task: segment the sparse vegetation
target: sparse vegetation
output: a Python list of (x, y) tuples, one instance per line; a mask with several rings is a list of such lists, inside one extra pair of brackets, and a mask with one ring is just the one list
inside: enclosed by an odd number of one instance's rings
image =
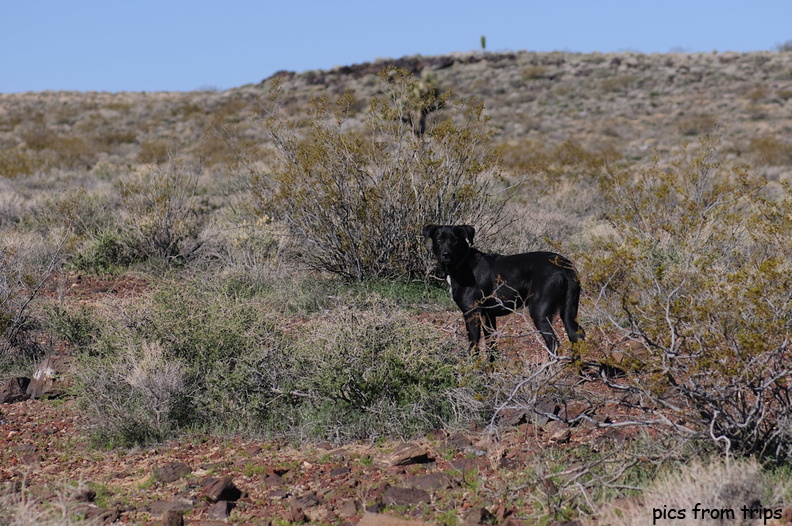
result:
[(658, 160), (636, 172), (606, 175), (605, 184), (613, 205), (608, 217), (614, 232), (600, 241), (598, 250), (586, 259), (588, 280), (598, 299), (595, 305), (614, 327), (606, 342), (594, 343), (601, 348), (636, 345), (628, 354), (636, 368), (635, 383), (624, 384), (679, 415), (671, 427), (680, 432), (712, 438), (728, 453), (758, 454), (784, 463), (792, 457), (789, 431), (790, 393), (786, 378), (791, 369), (786, 350), (790, 318), (789, 254), (781, 218), (788, 214), (789, 197), (770, 202), (762, 197), (766, 182), (741, 167), (721, 163), (717, 141), (708, 138), (700, 148), (666, 164)]
[[(46, 354), (67, 353), (78, 357), (78, 386), (65, 401), (32, 401), (0, 408), (0, 523), (84, 523), (88, 509), (72, 502), (86, 475), (95, 505), (123, 511), (129, 521), (152, 522), (152, 495), (195, 498), (206, 477), (239, 476), (250, 494), (229, 521), (255, 523), (262, 508), (283, 525), (303, 521), (297, 499), (310, 489), (326, 513), (314, 523), (355, 522), (366, 508), (445, 524), (572, 521), (596, 524), (636, 524), (651, 521), (653, 507), (692, 506), (681, 493), (714, 509), (758, 500), (777, 511), (792, 504), (788, 484), (792, 437), (789, 340), (792, 298), (792, 156), (785, 133), (792, 124), (790, 53), (610, 54), (474, 52), (451, 57), (404, 57), (383, 71), (384, 62), (300, 73), (282, 72), (258, 85), (178, 94), (49, 93), (0, 96), (0, 382), (29, 374)], [(585, 289), (580, 317), (589, 338), (583, 345), (549, 354), (522, 312), (500, 326), (498, 361), (488, 365), (466, 355), (462, 324), (419, 233), (423, 223), (475, 223), (478, 247), (503, 253), (552, 248), (575, 260)], [(442, 475), (427, 503), (382, 505), (384, 488), (411, 485), (422, 475)], [(436, 462), (382, 469), (401, 441), (417, 440)], [(172, 484), (151, 475), (151, 462), (176, 458), (203, 468)], [(187, 518), (201, 521), (208, 511), (195, 505)], [(331, 483), (335, 502), (320, 490)]]

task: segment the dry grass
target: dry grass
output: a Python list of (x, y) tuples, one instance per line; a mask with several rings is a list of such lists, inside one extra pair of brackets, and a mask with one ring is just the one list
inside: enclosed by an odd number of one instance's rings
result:
[(604, 506), (596, 521), (589, 523), (604, 526), (632, 526), (636, 524), (645, 524), (691, 526), (713, 526), (725, 524), (743, 525), (747, 526), (755, 524), (757, 518), (767, 523), (767, 519), (780, 518), (780, 505), (788, 498), (789, 484), (772, 479), (756, 460), (733, 460), (714, 459), (708, 462), (695, 461), (665, 474), (652, 483), (640, 499), (627, 499)]

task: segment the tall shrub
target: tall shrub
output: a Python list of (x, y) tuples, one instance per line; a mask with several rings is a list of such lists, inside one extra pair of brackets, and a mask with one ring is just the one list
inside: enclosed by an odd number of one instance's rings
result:
[[(308, 243), (306, 258), (311, 265), (355, 281), (370, 278), (412, 279), (425, 277), (429, 264), (420, 234), (423, 223), (475, 223), (482, 233), (500, 222), (503, 199), (493, 195), (498, 173), (498, 160), (481, 102), (462, 99), (440, 92), (431, 82), (418, 80), (402, 70), (386, 69), (379, 75), (381, 95), (372, 101), (360, 124), (351, 118), (354, 97), (350, 91), (334, 101), (327, 96), (314, 100), (312, 112), (303, 126), (296, 130), (274, 107), (263, 121), (277, 148), (277, 167), (271, 175), (259, 174), (253, 177), (253, 188), (263, 207), (286, 223), (293, 234)], [(279, 94), (276, 89), (271, 100), (276, 103)]]
[(718, 142), (710, 139), (668, 163), (658, 159), (635, 173), (609, 174), (603, 186), (611, 201), (610, 222), (613, 233), (598, 244), (599, 250), (583, 257), (587, 285), (605, 322), (601, 345), (630, 353), (637, 373), (622, 385), (674, 417), (667, 420), (679, 431), (712, 439), (726, 450), (760, 454), (776, 459), (790, 458), (792, 399), (789, 376), (792, 366), (787, 352), (792, 324), (791, 202), (789, 196), (770, 199), (766, 182), (741, 166), (727, 166), (719, 160)]

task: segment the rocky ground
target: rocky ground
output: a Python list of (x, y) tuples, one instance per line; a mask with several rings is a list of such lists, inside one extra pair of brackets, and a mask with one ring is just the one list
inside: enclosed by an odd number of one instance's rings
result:
[[(542, 508), (542, 504), (523, 500), (537, 493), (533, 484), (520, 489), (515, 483), (532, 458), (548, 447), (579, 447), (584, 441), (598, 448), (616, 447), (631, 439), (629, 433), (613, 430), (603, 431), (587, 426), (572, 428), (559, 422), (526, 423), (525, 414), (511, 415), (513, 426), (498, 437), (479, 431), (450, 434), (439, 431), (423, 439), (408, 443), (356, 444), (338, 447), (326, 442), (296, 449), (288, 444), (193, 436), (148, 449), (105, 451), (90, 447), (82, 437), (84, 421), (76, 401), (67, 398), (56, 400), (30, 400), (2, 406), (0, 424), (0, 485), (12, 491), (3, 497), (7, 507), (24, 506), (24, 502), (57, 501), (72, 511), (106, 524), (116, 522), (140, 524), (161, 520), (175, 521), (174, 513), (190, 524), (274, 524), (310, 522), (320, 524), (398, 524), (387, 517), (434, 523), (460, 519), (466, 523), (520, 524)], [(546, 477), (542, 491), (552, 500), (558, 490), (550, 476)]]
[[(0, 392), (0, 444), (0, 503), (23, 524), (43, 523), (54, 506), (71, 518), (83, 516), (96, 523), (235, 524), (412, 524), (527, 524), (564, 500), (562, 486), (585, 472), (587, 466), (554, 466), (554, 457), (566, 450), (572, 457), (591, 453), (614, 454), (634, 440), (636, 430), (596, 428), (596, 422), (624, 416), (628, 410), (617, 401), (595, 408), (584, 400), (569, 400), (563, 407), (549, 400), (539, 400), (535, 409), (546, 417), (522, 408), (503, 410), (495, 428), (454, 431), (440, 430), (413, 442), (338, 445), (323, 443), (295, 447), (289, 443), (191, 435), (153, 448), (105, 450), (88, 444), (85, 431), (90, 424), (74, 397), (57, 395), (43, 373), (34, 375), (28, 392), (56, 394), (54, 398), (25, 399), (25, 387), (9, 379)], [(61, 274), (54, 276), (46, 294), (59, 294), (78, 302), (100, 301), (104, 296), (133, 297), (146, 287), (145, 283), (130, 277), (102, 278)], [(448, 332), (462, 330), (457, 314), (428, 313), (419, 316)], [(605, 388), (597, 377), (574, 379), (592, 395)], [(551, 418), (554, 414), (568, 421), (585, 412), (590, 418), (571, 425)], [(516, 353), (517, 345), (505, 346), (504, 354)], [(14, 388), (24, 393), (14, 399)], [(59, 347), (65, 357), (69, 347)]]

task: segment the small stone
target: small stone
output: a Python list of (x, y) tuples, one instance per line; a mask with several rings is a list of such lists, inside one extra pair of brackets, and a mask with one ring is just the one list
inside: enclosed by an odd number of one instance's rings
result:
[(24, 377), (12, 377), (7, 380), (0, 389), (0, 404), (6, 403), (9, 404), (23, 401), (29, 398), (29, 396), (26, 391), (31, 379)]
[(415, 443), (408, 442), (397, 447), (389, 453), (382, 455), (378, 458), (379, 462), (385, 467), (402, 466), (414, 464), (427, 463), (432, 460), (429, 455), (425, 447)]
[(230, 477), (224, 477), (220, 479), (207, 479), (204, 484), (202, 495), (211, 502), (217, 502), (223, 500), (233, 502), (239, 500), (242, 496), (242, 492), (235, 486)]
[(331, 478), (332, 477), (338, 477), (351, 473), (351, 469), (347, 467), (343, 466), (340, 467), (334, 468), (330, 473)]
[(223, 520), (227, 519), (230, 515), (231, 510), (233, 509), (233, 505), (229, 502), (224, 500), (221, 500), (211, 505), (208, 511), (208, 516), (212, 519)]
[(413, 488), (428, 491), (442, 489), (448, 489), (454, 487), (455, 483), (452, 477), (445, 473), (427, 473), (429, 474), (419, 475), (411, 478), (406, 481), (409, 486)]
[(179, 510), (166, 510), (162, 515), (162, 520), (163, 526), (184, 526), (183, 512)]
[(153, 474), (158, 481), (169, 483), (177, 481), (182, 477), (192, 472), (192, 470), (185, 462), (169, 462), (159, 467), (154, 469)]
[(426, 491), (419, 489), (397, 487), (395, 486), (387, 489), (383, 495), (382, 501), (385, 505), (398, 506), (408, 506), (420, 504), (427, 504), (431, 501), (430, 496)]

